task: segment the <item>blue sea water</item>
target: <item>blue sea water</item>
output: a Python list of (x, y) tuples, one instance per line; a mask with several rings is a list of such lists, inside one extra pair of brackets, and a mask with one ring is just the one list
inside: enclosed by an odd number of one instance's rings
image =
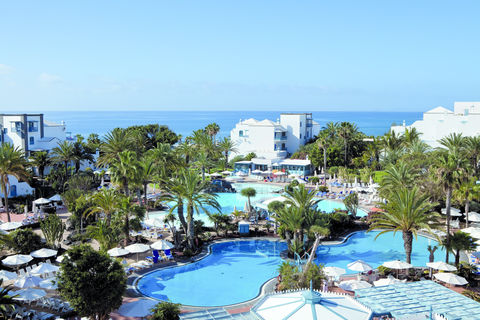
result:
[[(178, 134), (185, 136), (190, 135), (192, 131), (203, 127), (215, 121), (220, 127), (219, 137), (229, 136), (231, 130), (240, 119), (255, 118), (261, 120), (266, 119), (275, 120), (280, 117), (280, 112), (270, 111), (120, 111), (116, 112), (110, 111), (51, 111), (45, 113), (45, 119), (56, 122), (66, 121), (67, 131), (72, 133), (72, 135), (79, 134), (87, 136), (91, 133), (95, 133), (101, 136), (116, 127), (123, 127), (156, 123), (166, 125)], [(325, 111), (313, 111), (313, 118), (323, 126), (328, 122), (350, 121), (356, 123), (360, 130), (369, 135), (381, 135), (388, 131), (392, 123), (400, 124), (405, 120), (407, 124), (411, 123), (422, 118), (422, 112), (347, 112)]]

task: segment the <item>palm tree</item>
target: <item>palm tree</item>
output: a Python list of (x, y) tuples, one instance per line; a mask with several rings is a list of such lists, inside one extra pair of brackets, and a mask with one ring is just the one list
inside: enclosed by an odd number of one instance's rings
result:
[(155, 158), (147, 152), (139, 161), (140, 166), (139, 175), (140, 180), (143, 187), (144, 199), (144, 206), (148, 212), (148, 202), (147, 198), (148, 184), (152, 182), (157, 169), (155, 166)]
[(348, 122), (341, 122), (338, 127), (337, 132), (338, 136), (343, 140), (344, 144), (344, 166), (347, 167), (348, 161), (347, 163), (348, 157), (348, 145), (351, 139), (358, 133), (358, 129), (356, 125), (352, 123)]
[(202, 181), (205, 181), (205, 178), (206, 168), (210, 166), (211, 165), (211, 161), (210, 161), (207, 153), (205, 152), (200, 152), (197, 156), (196, 161), (199, 165), (201, 168), (202, 177)]
[(316, 252), (317, 249), (321, 239), (327, 236), (329, 236), (330, 232), (331, 231), (327, 228), (322, 226), (316, 225), (314, 225), (310, 227), (309, 232), (314, 234), (315, 240), (315, 241), (312, 247), (310, 255), (308, 260), (303, 271), (303, 275), (306, 275), (309, 267), (311, 263), (312, 263), (315, 256)]
[(472, 164), (474, 170), (474, 174), (475, 178), (478, 178), (479, 174), (480, 149), (480, 136), (475, 136), (473, 137), (467, 137), (466, 140), (466, 149), (467, 153), (471, 160), (471, 164)]
[(388, 198), (392, 193), (396, 193), (399, 187), (409, 188), (414, 186), (416, 182), (420, 175), (419, 169), (414, 168), (409, 162), (399, 161), (394, 165), (390, 165), (385, 171), (385, 175), (381, 178), (379, 192), (383, 197)]
[(309, 210), (313, 209), (317, 205), (320, 200), (315, 198), (315, 193), (311, 190), (307, 189), (303, 184), (298, 185), (300, 186), (290, 189), (286, 188), (285, 191), (286, 192), (284, 204), (287, 206), (293, 206), (299, 209), (302, 215), (305, 216)]
[(39, 175), (42, 180), (44, 178), (44, 174), (45, 168), (51, 165), (52, 164), (52, 160), (46, 151), (38, 151), (36, 152), (31, 152), (29, 159), (32, 166), (36, 167)]
[(328, 136), (325, 131), (322, 131), (319, 135), (316, 142), (317, 142), (318, 147), (323, 150), (323, 167), (325, 175), (324, 176), (324, 184), (326, 187), (326, 183), (327, 163), (327, 150), (329, 146), (330, 142), (330, 140)]
[(205, 128), (206, 133), (210, 136), (214, 143), (215, 143), (216, 139), (216, 136), (220, 130), (220, 127), (215, 122), (210, 124)]
[(119, 215), (116, 217), (123, 218), (124, 245), (127, 246), (130, 240), (130, 221), (132, 216), (137, 216), (135, 217), (139, 219), (143, 219), (144, 215), (144, 208), (133, 203), (131, 197), (121, 197), (118, 203), (119, 207)]
[(91, 198), (94, 206), (90, 208), (85, 211), (85, 216), (87, 217), (93, 215), (91, 214), (96, 214), (101, 213), (105, 215), (106, 225), (110, 226), (112, 216), (117, 212), (119, 208), (118, 204), (120, 199), (120, 195), (113, 189), (107, 189), (103, 188), (100, 192), (95, 193)]
[(133, 139), (131, 134), (124, 129), (116, 128), (105, 135), (103, 140), (100, 145), (100, 155), (97, 161), (98, 165), (104, 167), (108, 165), (114, 161), (119, 159), (119, 154), (126, 150), (132, 150)]
[(12, 144), (8, 143), (4, 143), (0, 145), (0, 180), (1, 192), (3, 193), (4, 199), (5, 209), (7, 214), (8, 222), (12, 221), (11, 220), (8, 203), (8, 197), (10, 193), (11, 186), (9, 178), (10, 175), (15, 177), (19, 181), (27, 179), (28, 174), (26, 169), (28, 165), (23, 153), (20, 148), (15, 148)]
[(234, 153), (238, 151), (237, 150), (235, 147), (235, 144), (230, 138), (226, 137), (223, 140), (219, 141), (218, 146), (221, 151), (224, 155), (225, 157), (225, 168), (228, 168), (228, 158), (230, 153)]
[(444, 241), (443, 245), (448, 253), (450, 252), (454, 253), (455, 257), (455, 265), (458, 269), (460, 261), (460, 251), (475, 251), (477, 246), (475, 242), (479, 239), (473, 238), (467, 233), (461, 231), (456, 231), (450, 238), (450, 242)]
[(73, 144), (66, 140), (58, 144), (57, 147), (53, 148), (52, 151), (53, 156), (53, 160), (58, 163), (63, 163), (65, 167), (65, 177), (68, 177), (68, 165), (73, 159), (74, 161), (74, 149)]
[(251, 204), (251, 198), (256, 196), (256, 189), (249, 187), (250, 188), (245, 188), (241, 190), (241, 195), (247, 198), (248, 204), (248, 216), (250, 217), (252, 209)]
[(163, 222), (168, 225), (176, 246), (177, 246), (177, 239), (175, 229), (175, 224), (176, 218), (174, 214), (170, 212), (164, 216)]
[(286, 231), (286, 239), (290, 250), (293, 243), (301, 242), (302, 237), (301, 232), (302, 234), (305, 219), (305, 215), (303, 215), (301, 210), (296, 206), (288, 205), (290, 206), (285, 206), (276, 212), (276, 219), (280, 225), (280, 228), (284, 228), (285, 230), (293, 233), (293, 239), (290, 239), (290, 234)]
[(396, 134), (396, 132), (391, 130), (387, 133), (381, 138), (380, 142), (382, 146), (384, 153), (383, 159), (385, 162), (394, 164), (400, 157), (403, 151), (404, 137)]
[[(0, 319), (5, 319), (5, 320), (9, 319), (8, 314), (12, 309), (14, 309), (17, 304), (16, 300), (13, 299), (17, 296), (15, 295), (10, 295), (9, 291), (12, 291), (13, 287), (12, 285), (8, 285), (6, 286), (1, 288), (0, 291)], [(0, 279), (0, 286), (4, 285), (3, 284), (3, 279)]]
[(132, 151), (126, 150), (119, 153), (117, 158), (112, 161), (110, 169), (111, 173), (112, 182), (116, 183), (123, 189), (126, 196), (130, 196), (130, 191), (129, 186), (133, 184), (139, 183), (141, 176), (141, 166), (138, 160), (137, 161), (136, 153)]
[[(437, 177), (446, 195), (446, 213), (447, 235), (446, 241), (448, 246), (450, 235), (450, 229), (451, 211), (450, 213), (452, 194), (454, 186), (458, 184), (461, 179), (465, 174), (468, 162), (466, 160), (463, 156), (463, 149), (465, 141), (460, 134), (451, 134), (439, 141), (443, 147), (438, 150), (436, 157), (436, 161), (435, 165)], [(449, 255), (447, 251), (445, 261), (448, 263)]]
[(188, 165), (190, 161), (190, 160), (193, 156), (195, 154), (194, 145), (190, 143), (191, 142), (187, 140), (182, 143), (181, 143), (175, 148), (175, 152), (176, 152), (182, 156), (186, 165)]
[(104, 220), (100, 219), (95, 224), (87, 226), (87, 232), (89, 236), (94, 239), (98, 242), (100, 247), (100, 251), (105, 252), (114, 247), (118, 244), (119, 238), (119, 232), (113, 227), (108, 223), (106, 219)]
[(407, 263), (411, 263), (411, 257), (413, 241), (413, 237), (417, 237), (418, 230), (425, 229), (431, 232), (431, 223), (436, 223), (438, 218), (437, 214), (430, 212), (433, 206), (429, 199), (428, 195), (420, 193), (417, 187), (410, 188), (399, 188), (396, 193), (391, 194), (387, 204), (382, 205), (382, 212), (373, 217), (371, 226), (369, 230), (378, 229), (383, 230), (376, 236), (375, 240), (381, 235), (388, 232), (402, 232)]
[(86, 149), (85, 144), (81, 141), (83, 140), (77, 140), (77, 141), (73, 143), (72, 156), (72, 160), (74, 161), (75, 165), (75, 172), (76, 174), (80, 170), (81, 162), (85, 160), (91, 162), (95, 161), (94, 160), (93, 155)]
[(473, 200), (478, 198), (479, 194), (479, 189), (476, 185), (475, 180), (471, 177), (467, 176), (459, 182), (457, 188), (453, 192), (453, 196), (459, 203), (464, 204), (466, 227), (468, 227), (469, 222), (469, 218), (470, 202)]
[(403, 141), (407, 148), (419, 141), (420, 141), (420, 137), (422, 133), (418, 132), (419, 131), (415, 128), (406, 128), (406, 129), (403, 136)]
[(191, 170), (183, 170), (179, 178), (180, 187), (182, 190), (184, 200), (186, 204), (187, 212), (187, 236), (189, 248), (194, 249), (196, 248), (194, 240), (195, 236), (194, 220), (193, 216), (194, 212), (199, 213), (201, 212), (206, 213), (208, 212), (207, 206), (211, 207), (219, 212), (220, 212), (220, 206), (216, 199), (216, 195), (203, 192), (207, 189), (207, 185), (201, 181), (195, 171)]

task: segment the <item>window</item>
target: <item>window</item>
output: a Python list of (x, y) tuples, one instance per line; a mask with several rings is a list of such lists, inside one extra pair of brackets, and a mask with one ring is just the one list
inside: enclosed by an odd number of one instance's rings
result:
[(300, 139), (302, 139), (302, 134), (300, 132)]
[(36, 121), (29, 121), (28, 124), (28, 132), (38, 132), (38, 122)]
[(300, 127), (302, 127), (302, 122), (300, 120)]
[(22, 130), (22, 122), (11, 122), (11, 131), (14, 132), (21, 132)]
[(33, 145), (34, 143), (34, 137), (29, 137), (29, 141), (30, 145)]
[(239, 133), (239, 137), (243, 137), (244, 133), (243, 135), (243, 130), (240, 130)]
[(12, 185), (10, 191), (10, 197), (15, 197), (17, 196), (17, 192), (16, 185)]

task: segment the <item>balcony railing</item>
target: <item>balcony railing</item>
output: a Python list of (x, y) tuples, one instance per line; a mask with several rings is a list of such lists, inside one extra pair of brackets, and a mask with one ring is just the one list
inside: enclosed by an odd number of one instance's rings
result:
[(273, 139), (280, 141), (285, 141), (287, 140), (287, 136), (275, 136), (275, 138)]

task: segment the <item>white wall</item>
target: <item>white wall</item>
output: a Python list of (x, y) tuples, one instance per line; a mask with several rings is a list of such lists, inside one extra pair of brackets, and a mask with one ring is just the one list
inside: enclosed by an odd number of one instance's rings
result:
[[(16, 186), (17, 192), (17, 196), (24, 196), (29, 194), (33, 194), (33, 190), (34, 190), (28, 183), (24, 182), (18, 182), (18, 181), (14, 176), (8, 175), (11, 186)], [(0, 189), (0, 196), (3, 197), (5, 196), (3, 194)], [(10, 199), (10, 195), (9, 193), (9, 197)]]

